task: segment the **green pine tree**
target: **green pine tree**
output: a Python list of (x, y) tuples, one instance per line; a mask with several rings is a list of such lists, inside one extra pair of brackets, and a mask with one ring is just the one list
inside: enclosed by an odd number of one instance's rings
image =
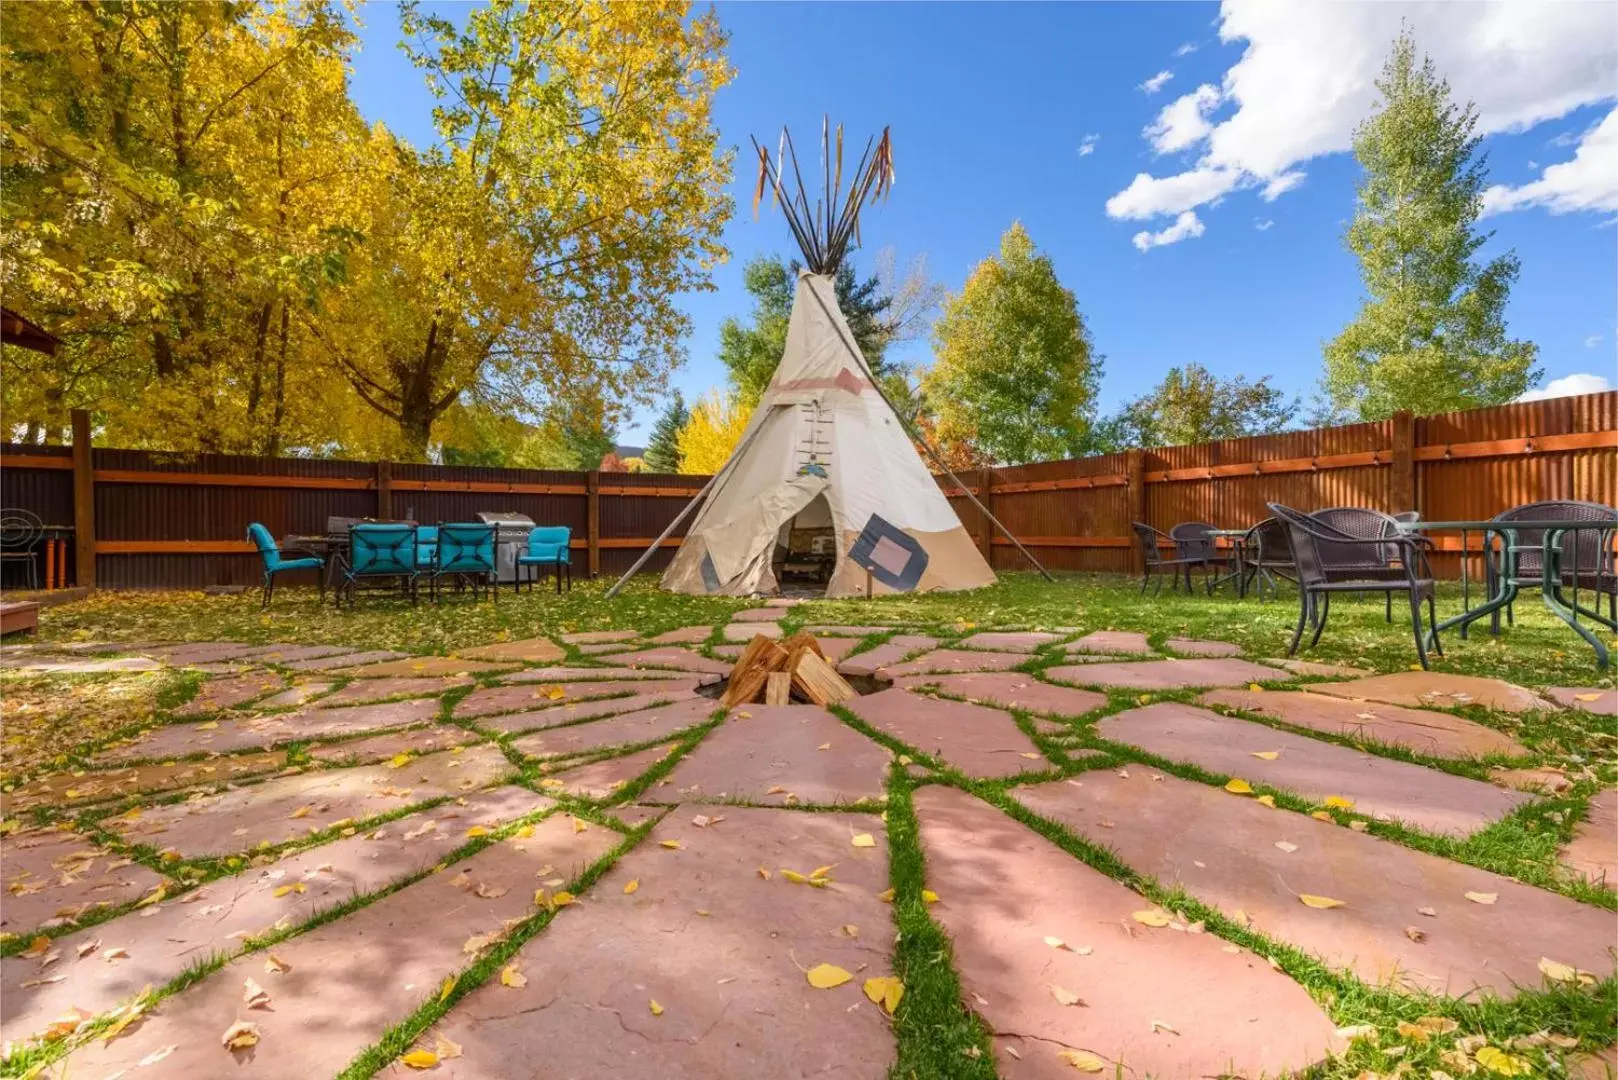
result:
[(690, 412), (679, 391), (675, 391), (669, 404), (659, 417), (653, 429), (643, 459), (650, 471), (664, 473), (678, 473), (680, 466), (680, 455), (678, 445), (679, 434), (689, 421)]
[(1358, 258), (1368, 295), (1356, 320), (1325, 346), (1325, 382), (1333, 403), (1369, 422), (1406, 409), (1421, 415), (1507, 402), (1524, 392), (1538, 378), (1536, 345), (1507, 338), (1504, 312), (1520, 264), (1510, 251), (1482, 264), (1474, 258), (1491, 233), (1477, 229), (1486, 172), (1472, 103), (1458, 107), (1428, 58), (1419, 57), (1408, 29), (1398, 37), (1377, 83), (1383, 106), (1355, 129), (1354, 152), (1364, 171), (1358, 190), (1356, 217), (1347, 231), (1346, 243)]

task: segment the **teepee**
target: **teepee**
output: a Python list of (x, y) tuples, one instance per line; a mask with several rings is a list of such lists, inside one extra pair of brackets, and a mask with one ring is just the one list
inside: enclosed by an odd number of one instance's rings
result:
[[(668, 530), (693, 510), (696, 515), (661, 581), (664, 589), (691, 594), (756, 595), (779, 593), (784, 572), (807, 573), (815, 590), (831, 598), (895, 592), (971, 589), (993, 583), (995, 575), (917, 452), (914, 435), (888, 401), (837, 305), (833, 279), (852, 239), (857, 243), (859, 213), (867, 199), (887, 195), (894, 179), (890, 134), (867, 146), (846, 195), (842, 195), (842, 132), (837, 129), (835, 151), (823, 127), (825, 194), (811, 209), (788, 133), (784, 132), (776, 160), (760, 147), (755, 214), (768, 186), (800, 246), (807, 268), (798, 274), (783, 356), (731, 457)], [(781, 173), (788, 165), (798, 180), (789, 198)], [(644, 564), (645, 556), (612, 591)]]

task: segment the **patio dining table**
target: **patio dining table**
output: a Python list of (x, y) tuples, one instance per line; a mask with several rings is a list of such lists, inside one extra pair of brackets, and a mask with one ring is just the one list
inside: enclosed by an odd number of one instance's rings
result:
[[(1618, 630), (1618, 623), (1599, 613), (1600, 593), (1590, 587), (1614, 572), (1610, 548), (1612, 533), (1618, 529), (1618, 516), (1608, 521), (1553, 519), (1538, 521), (1430, 521), (1400, 522), (1398, 528), (1405, 533), (1461, 532), (1462, 614), (1438, 623), (1429, 633), (1434, 639), (1440, 631), (1459, 626), (1463, 639), (1472, 623), (1505, 607), (1517, 598), (1520, 586), (1510, 573), (1493, 574), (1494, 593), (1476, 608), (1470, 607), (1469, 534), (1482, 533), (1484, 559), (1493, 557), (1497, 541), (1502, 555), (1519, 545), (1516, 537), (1523, 532), (1540, 531), (1541, 568), (1539, 587), (1545, 607), (1575, 631), (1591, 646), (1602, 669), (1609, 664), (1609, 651), (1599, 636), (1579, 621), (1581, 615), (1610, 630)], [(1594, 569), (1577, 565), (1580, 532), (1595, 532), (1601, 557)], [(1581, 579), (1596, 596), (1596, 609), (1584, 607), (1578, 602)], [(1575, 552), (1572, 568), (1563, 568), (1564, 546)]]
[(324, 586), (328, 592), (334, 591), (337, 555), (347, 551), (350, 541), (346, 530), (339, 533), (315, 534), (288, 534), (281, 539), (280, 544), (283, 551), (295, 551), (304, 552), (321, 557), (324, 561)]
[(1251, 529), (1210, 529), (1206, 534), (1230, 552), (1232, 560), (1232, 569), (1221, 575), (1215, 577), (1208, 583), (1208, 590), (1210, 594), (1222, 584), (1235, 581), (1239, 598), (1245, 598), (1247, 584), (1246, 539)]

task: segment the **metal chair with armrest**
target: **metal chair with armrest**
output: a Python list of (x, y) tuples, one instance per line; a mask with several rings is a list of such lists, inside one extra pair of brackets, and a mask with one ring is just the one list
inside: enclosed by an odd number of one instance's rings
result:
[(554, 568), (557, 592), (561, 593), (564, 574), (566, 578), (568, 591), (571, 591), (570, 528), (537, 526), (529, 532), (526, 552), (517, 558), (516, 574), (513, 582), (514, 592), (524, 580), (523, 567), (535, 568), (526, 580), (531, 590), (541, 566)]
[[(494, 577), (496, 572), (495, 549), (496, 526), (482, 523), (439, 524), (435, 529), (431, 560), (422, 571), (428, 575), (432, 598), (437, 602), (440, 582), (445, 579), (452, 579), (458, 589), (469, 585), (475, 598), (483, 589), (495, 594)], [(418, 551), (423, 546), (418, 541)]]
[[(1566, 550), (1562, 552), (1561, 582), (1596, 592), (1596, 611), (1579, 610), (1609, 624), (1618, 620), (1618, 572), (1612, 552), (1613, 529), (1576, 531), (1570, 568)], [(1514, 529), (1512, 541), (1486, 551), (1485, 562), (1489, 596), (1493, 597), (1500, 588), (1509, 589), (1514, 599), (1518, 587), (1539, 588), (1544, 574), (1544, 529)], [(1618, 515), (1618, 510), (1600, 503), (1565, 500), (1553, 500), (1520, 505), (1495, 516), (1494, 521), (1506, 523), (1514, 521), (1577, 521), (1612, 522)], [(1501, 627), (1498, 609), (1491, 614), (1491, 635), (1498, 635)], [(1609, 611), (1606, 617), (1599, 615), (1600, 596), (1607, 596)], [(1508, 623), (1514, 625), (1513, 603), (1510, 599), (1505, 606)]]
[(339, 556), (340, 585), (339, 603), (345, 595), (351, 606), (357, 601), (358, 590), (363, 583), (394, 584), (416, 604), (418, 597), (418, 579), (420, 572), (416, 525), (361, 523), (350, 527), (348, 551)]

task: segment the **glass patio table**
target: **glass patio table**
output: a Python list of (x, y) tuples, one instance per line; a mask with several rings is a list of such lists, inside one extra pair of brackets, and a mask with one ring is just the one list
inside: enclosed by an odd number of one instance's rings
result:
[[(1539, 587), (1545, 607), (1575, 631), (1591, 646), (1602, 669), (1609, 664), (1609, 651), (1600, 637), (1580, 621), (1580, 615), (1610, 630), (1618, 630), (1618, 623), (1600, 613), (1600, 585), (1615, 573), (1611, 549), (1612, 535), (1618, 528), (1618, 516), (1606, 521), (1551, 519), (1535, 521), (1422, 521), (1397, 523), (1402, 533), (1461, 532), (1462, 614), (1436, 624), (1429, 633), (1432, 639), (1442, 630), (1458, 626), (1464, 639), (1471, 624), (1484, 616), (1490, 616), (1513, 602), (1520, 593), (1521, 576), (1510, 572), (1505, 556), (1530, 549), (1518, 542), (1519, 533), (1539, 531), (1541, 562)], [(1483, 533), (1483, 557), (1486, 563), (1497, 558), (1498, 571), (1489, 575), (1494, 594), (1474, 609), (1470, 605), (1469, 555), (1468, 538), (1471, 533)], [(1597, 556), (1593, 566), (1580, 566), (1580, 533), (1596, 533), (1590, 549)], [(1596, 595), (1595, 610), (1579, 604), (1581, 582)], [(1572, 552), (1572, 566), (1564, 566), (1564, 556)]]
[(1212, 529), (1206, 534), (1217, 542), (1222, 541), (1232, 560), (1232, 569), (1221, 575), (1215, 577), (1209, 582), (1208, 589), (1210, 594), (1221, 585), (1235, 580), (1239, 598), (1245, 597), (1247, 583), (1246, 546), (1246, 538), (1251, 529)]

